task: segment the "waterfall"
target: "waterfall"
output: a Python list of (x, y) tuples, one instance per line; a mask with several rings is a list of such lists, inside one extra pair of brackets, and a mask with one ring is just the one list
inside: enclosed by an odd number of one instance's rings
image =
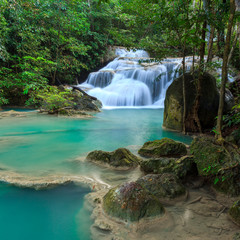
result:
[(79, 87), (83, 87), (87, 90), (88, 94), (97, 98), (102, 102), (104, 107), (151, 107), (162, 108), (164, 105), (165, 94), (167, 89), (175, 77), (178, 77), (178, 71), (181, 65), (182, 58), (165, 59), (161, 63), (153, 61), (146, 51), (140, 50), (135, 51), (131, 50), (129, 51), (120, 48), (115, 51), (117, 56), (118, 57), (97, 72), (90, 73), (86, 81)]

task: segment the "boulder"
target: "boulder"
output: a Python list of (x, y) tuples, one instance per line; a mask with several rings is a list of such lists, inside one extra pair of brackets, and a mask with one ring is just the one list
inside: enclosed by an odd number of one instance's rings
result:
[(240, 146), (240, 128), (235, 130), (231, 133), (231, 134), (226, 137), (226, 141), (228, 141), (238, 146), (239, 148)]
[[(80, 93), (74, 92), (73, 93), (73, 100), (74, 104), (73, 108), (76, 110), (81, 111), (85, 111), (90, 112), (94, 111), (95, 112), (99, 112), (101, 107), (102, 107), (102, 103), (98, 100), (94, 100), (86, 95), (81, 95)], [(82, 96), (79, 96), (80, 95)]]
[(129, 151), (128, 149), (124, 148), (119, 148), (112, 152), (109, 152), (98, 150), (93, 151), (88, 154), (86, 158), (89, 161), (91, 161), (99, 164), (108, 165), (115, 168), (122, 168), (127, 169), (136, 167), (139, 165), (140, 159)]
[(238, 225), (240, 226), (240, 200), (238, 200), (238, 202), (237, 200), (229, 210), (229, 215), (230, 217), (233, 221), (234, 222)]
[(234, 97), (238, 98), (240, 94), (240, 73), (235, 79), (234, 81), (229, 84), (229, 90), (233, 93)]
[(217, 144), (214, 138), (200, 137), (196, 137), (193, 141), (190, 147), (191, 152), (194, 156), (193, 159), (197, 166), (198, 172), (200, 176), (206, 176), (214, 181), (214, 188), (219, 191), (234, 196), (240, 195), (240, 178), (239, 174), (240, 170), (240, 158), (239, 149), (235, 148), (231, 145), (222, 146)]
[(146, 173), (153, 173), (157, 174), (168, 173), (173, 173), (178, 177), (182, 179), (189, 175), (193, 174), (197, 175), (196, 165), (193, 160), (193, 156), (184, 156), (178, 159), (174, 158), (163, 158), (151, 159), (143, 160), (140, 164), (142, 172), (143, 171)]
[(153, 195), (159, 199), (167, 198), (172, 199), (180, 196), (186, 193), (186, 189), (175, 175), (171, 173), (166, 173), (162, 174), (149, 174), (143, 177), (139, 178), (136, 182), (139, 184), (146, 190)]
[[(217, 114), (219, 101), (219, 92), (216, 86), (216, 80), (213, 76), (208, 73), (204, 73), (201, 86), (201, 94), (199, 111), (198, 111), (200, 123), (201, 123), (202, 129), (211, 129), (214, 125)], [(163, 125), (167, 128), (179, 131), (182, 131), (183, 106), (183, 102), (182, 85), (183, 77), (181, 76), (173, 81), (167, 90), (164, 105), (164, 118)], [(195, 130), (190, 122), (191, 118), (192, 110), (196, 94), (196, 89), (194, 81), (193, 75), (186, 73), (185, 76), (186, 96), (187, 114), (186, 126), (186, 130), (190, 132)], [(228, 94), (225, 103), (227, 109), (231, 109), (232, 105), (232, 102), (230, 98), (230, 94)], [(195, 78), (197, 78), (197, 74), (195, 74)]]
[(142, 187), (139, 183), (135, 182), (131, 182), (129, 183), (125, 183), (112, 189), (104, 196), (103, 201), (103, 208), (106, 213), (111, 216), (119, 218), (126, 221), (138, 221), (143, 218), (153, 217), (160, 216), (164, 214), (164, 209), (162, 205), (157, 198), (150, 193)]
[(149, 141), (145, 143), (144, 144), (140, 149), (138, 152), (141, 155), (145, 157), (152, 157), (156, 158), (163, 157), (179, 157), (187, 154), (187, 150), (185, 145), (183, 143), (177, 142), (171, 139), (167, 138), (164, 138), (160, 140)]

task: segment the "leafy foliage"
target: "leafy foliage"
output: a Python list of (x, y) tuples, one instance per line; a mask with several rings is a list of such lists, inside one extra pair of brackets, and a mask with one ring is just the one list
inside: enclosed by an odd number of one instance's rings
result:
[(40, 104), (43, 109), (49, 112), (53, 112), (52, 113), (59, 111), (62, 108), (68, 107), (73, 105), (74, 103), (72, 102), (73, 98), (71, 95), (71, 91), (69, 90), (61, 91), (56, 87), (49, 86), (49, 87), (43, 90), (41, 90), (33, 97), (35, 98), (31, 101), (36, 103), (34, 104)]
[(25, 0), (21, 1), (9, 0), (4, 0), (0, 2), (0, 87), (1, 91), (0, 100), (0, 105), (8, 103), (13, 104), (23, 104), (33, 92), (37, 93), (41, 88), (45, 88), (48, 84), (75, 83), (83, 71), (89, 70), (94, 68), (101, 62), (108, 45), (114, 43), (110, 30), (112, 26), (112, 22), (116, 15), (114, 3), (109, 4), (103, 3), (100, 8), (95, 0), (89, 2), (72, 0)]

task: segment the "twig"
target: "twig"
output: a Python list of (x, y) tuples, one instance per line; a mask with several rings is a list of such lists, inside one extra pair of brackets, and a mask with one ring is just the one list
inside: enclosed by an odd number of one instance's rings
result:
[(202, 198), (202, 196), (199, 197), (193, 200), (186, 204), (189, 205), (195, 203), (201, 200)]
[(225, 211), (226, 207), (224, 206), (222, 210), (217, 214), (217, 218)]

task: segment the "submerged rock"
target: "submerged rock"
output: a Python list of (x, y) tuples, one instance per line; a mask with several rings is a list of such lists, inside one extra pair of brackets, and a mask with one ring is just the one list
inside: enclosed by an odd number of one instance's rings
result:
[(209, 177), (213, 179), (215, 184), (213, 185), (216, 190), (235, 196), (240, 195), (240, 178), (239, 174), (240, 168), (240, 158), (239, 149), (234, 149), (231, 145), (221, 146), (216, 143), (215, 139), (203, 137), (199, 137), (194, 139), (190, 147), (190, 149), (194, 157), (193, 159), (197, 166), (198, 171), (200, 176), (205, 176)]
[(11, 117), (15, 117), (13, 118), (18, 117), (26, 117), (27, 112), (20, 112), (12, 110), (8, 110), (10, 111), (1, 111), (0, 114), (0, 118)]
[(149, 159), (142, 161), (140, 165), (142, 170), (146, 173), (155, 173), (159, 174), (166, 173), (174, 173), (177, 177), (181, 178), (185, 178), (188, 175), (193, 174), (197, 175), (197, 172), (196, 165), (193, 160), (193, 156), (184, 156), (178, 159), (174, 158), (165, 158)]
[(120, 168), (127, 169), (136, 167), (139, 165), (140, 159), (129, 151), (128, 149), (124, 148), (119, 148), (112, 152), (109, 152), (98, 150), (93, 151), (88, 154), (86, 158), (87, 160), (101, 164), (108, 165), (109, 165), (115, 168)]
[[(200, 104), (198, 113), (200, 122), (203, 129), (209, 129), (213, 127), (215, 122), (215, 118), (217, 115), (219, 100), (219, 92), (216, 86), (216, 80), (213, 76), (208, 73), (204, 73), (201, 88), (201, 93)], [(181, 76), (173, 81), (167, 90), (164, 105), (164, 118), (163, 125), (167, 128), (182, 131), (183, 102), (182, 85), (183, 78)], [(193, 106), (196, 95), (196, 89), (194, 81), (193, 75), (187, 73), (185, 75), (186, 95), (187, 115), (186, 126), (186, 130), (190, 132), (195, 130), (190, 122), (192, 112), (191, 110)], [(230, 93), (226, 96), (225, 103), (225, 110), (231, 109), (233, 101), (230, 98)], [(195, 77), (197, 79), (197, 73)]]
[(229, 215), (234, 222), (238, 225), (240, 226), (240, 200), (238, 200), (238, 202), (237, 200), (229, 210)]
[(138, 152), (141, 155), (145, 157), (156, 157), (154, 158), (163, 157), (179, 157), (187, 154), (187, 150), (185, 145), (183, 143), (177, 142), (171, 139), (168, 138), (164, 138), (160, 140), (149, 141), (145, 143), (144, 144), (140, 149)]
[(111, 216), (119, 218), (123, 220), (130, 221), (138, 221), (143, 218), (153, 217), (160, 216), (164, 214), (164, 209), (158, 199), (142, 187), (139, 183), (135, 182), (129, 182), (131, 183), (126, 183), (111, 189), (103, 198), (103, 208), (106, 213)]
[(143, 177), (138, 179), (136, 182), (140, 184), (143, 188), (153, 195), (159, 199), (164, 198), (168, 198), (172, 199), (182, 195), (186, 193), (186, 189), (175, 175), (170, 173), (165, 173), (163, 174), (149, 174)]

